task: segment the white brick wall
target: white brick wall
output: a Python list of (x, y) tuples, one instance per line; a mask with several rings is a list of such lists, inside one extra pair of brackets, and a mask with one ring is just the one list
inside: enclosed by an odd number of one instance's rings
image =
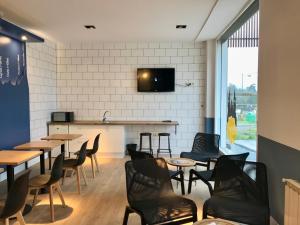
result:
[(29, 85), (30, 103), (30, 118), (31, 140), (38, 139), (47, 134), (46, 122), (50, 120), (50, 113), (56, 110), (56, 61), (57, 55), (56, 48), (56, 44), (47, 41), (44, 43), (28, 43), (26, 47), (27, 53), (27, 73)]
[[(176, 136), (173, 127), (153, 126), (128, 126), (126, 143), (138, 143), (139, 132), (146, 131), (157, 133), (163, 131), (168, 131), (172, 133), (171, 144), (174, 151), (190, 150), (195, 132), (203, 131), (206, 67), (206, 43), (182, 42), (154, 42), (106, 43), (78, 43), (58, 44), (57, 49), (57, 106), (59, 110), (75, 111), (76, 119), (88, 120), (86, 119), (99, 120), (106, 109), (111, 111), (112, 120), (175, 120), (180, 123)], [(176, 85), (176, 92), (170, 93), (137, 93), (136, 69), (139, 67), (176, 67), (176, 83), (183, 84), (187, 81), (192, 82), (193, 86), (184, 88)], [(34, 121), (34, 127), (38, 128), (38, 124), (44, 128), (46, 113), (55, 108), (55, 103), (51, 102), (42, 110), (40, 119)], [(47, 78), (50, 82), (48, 88), (49, 96), (52, 101), (53, 85), (54, 79)], [(52, 77), (52, 67), (46, 72)], [(157, 147), (157, 141), (155, 137), (152, 144)], [(33, 133), (40, 133), (43, 131), (36, 131)], [(55, 53), (54, 48), (50, 52)]]

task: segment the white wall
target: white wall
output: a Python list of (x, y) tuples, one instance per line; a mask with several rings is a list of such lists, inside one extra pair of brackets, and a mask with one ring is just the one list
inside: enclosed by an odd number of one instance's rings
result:
[(56, 48), (56, 44), (48, 41), (44, 43), (27, 43), (27, 74), (29, 83), (30, 105), (30, 124), (31, 138), (32, 140), (39, 139), (47, 134), (47, 128), (46, 124), (50, 119), (50, 113), (56, 110), (56, 54), (57, 56)]
[(300, 143), (299, 139), (300, 129), (300, 101), (299, 103), (300, 89), (299, 62), (300, 44), (298, 40), (300, 33), (299, 25), (300, 19), (299, 15), (300, 1), (296, 0), (290, 0), (283, 2), (279, 0), (263, 0), (260, 4), (260, 36), (259, 63), (258, 108), (258, 134), (283, 144), (300, 150)]
[[(75, 111), (76, 120), (99, 120), (105, 110), (111, 111), (112, 120), (162, 120), (171, 119), (179, 122), (178, 133), (174, 136), (174, 128), (170, 127), (130, 126), (127, 130), (127, 143), (133, 142), (138, 143), (139, 132), (144, 131), (157, 132), (167, 130), (172, 133), (171, 142), (173, 149), (178, 152), (185, 150), (190, 151), (195, 133), (203, 130), (203, 124), (205, 101), (206, 57), (206, 46), (204, 42), (199, 43), (189, 42), (161, 42), (99, 43), (81, 43), (74, 43), (62, 44), (58, 46), (57, 55), (57, 98), (59, 110)], [(176, 67), (176, 83), (183, 84), (187, 81), (194, 83), (191, 87), (184, 87), (176, 86), (176, 93), (137, 93), (136, 71), (137, 67)], [(157, 146), (157, 139), (152, 142)]]

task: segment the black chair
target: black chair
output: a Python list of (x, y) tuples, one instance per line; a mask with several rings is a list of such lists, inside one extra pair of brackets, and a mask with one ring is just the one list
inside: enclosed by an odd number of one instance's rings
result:
[(216, 163), (215, 176), (215, 182), (214, 191), (212, 197), (205, 202), (203, 208), (203, 218), (207, 218), (208, 215), (211, 216), (225, 219), (252, 225), (269, 225), (270, 221), (270, 215), (268, 193), (268, 188), (266, 167), (263, 163), (255, 162), (244, 162), (244, 166), (241, 170), (241, 162), (237, 160), (231, 160), (227, 158), (223, 158)]
[[(170, 178), (179, 182), (180, 182), (181, 186), (181, 191), (183, 196), (185, 194), (184, 177), (184, 172), (181, 170), (176, 171), (170, 170), (169, 169), (169, 174)], [(154, 157), (150, 153), (134, 151), (135, 150), (128, 149), (128, 152), (131, 158), (131, 160), (149, 159), (153, 159)]]
[(39, 190), (43, 188), (48, 188), (49, 190), (50, 210), (51, 221), (53, 222), (55, 219), (54, 213), (53, 196), (53, 191), (57, 191), (63, 206), (64, 208), (66, 205), (63, 196), (61, 188), (59, 182), (63, 175), (63, 155), (61, 154), (57, 156), (54, 162), (52, 169), (51, 174), (45, 174), (39, 175), (30, 179), (29, 186), (30, 190), (35, 190), (35, 194), (32, 205), (34, 206), (36, 201)]
[(28, 170), (23, 174), (16, 179), (8, 193), (7, 198), (5, 202), (5, 204), (1, 211), (1, 208), (0, 211), (0, 221), (4, 222), (7, 225), (9, 224), (9, 218), (15, 216), (16, 216), (18, 221), (20, 225), (25, 225), (25, 223), (24, 219), (22, 215), (22, 210), (23, 210), (28, 192), (28, 188), (29, 178), (30, 171)]
[[(86, 153), (86, 157), (90, 158), (91, 160), (91, 164), (92, 168), (93, 178), (95, 178), (94, 160), (95, 162), (95, 163), (98, 173), (100, 172), (99, 167), (99, 166), (96, 154), (98, 151), (99, 145), (99, 141), (101, 133), (99, 133), (95, 138), (94, 140), (93, 147), (92, 149), (85, 149), (87, 150)], [(79, 153), (79, 151), (74, 154), (76, 155), (80, 154)]]
[(182, 224), (190, 222), (197, 222), (197, 209), (196, 205), (192, 200), (179, 196), (174, 193), (169, 175), (167, 164), (164, 159), (159, 158), (157, 159), (150, 159), (129, 161), (125, 163), (126, 177), (127, 198), (129, 204), (126, 208), (123, 221), (123, 225), (127, 225), (129, 214), (132, 213), (137, 213), (141, 218), (141, 225), (152, 224)]
[(83, 176), (85, 183), (86, 186), (87, 184), (86, 177), (83, 166), (82, 166), (85, 161), (86, 157), (86, 149), (88, 141), (87, 141), (82, 144), (80, 151), (79, 151), (76, 159), (68, 159), (63, 161), (64, 176), (63, 181), (63, 183), (66, 176), (68, 170), (75, 171), (77, 176), (77, 187), (79, 195), (81, 193), (80, 182), (80, 175), (79, 170), (80, 170)]
[(201, 133), (197, 133), (195, 136), (191, 152), (181, 152), (180, 157), (185, 158), (189, 158), (194, 160), (197, 161), (197, 165), (206, 167), (208, 171), (210, 168), (210, 160), (218, 158), (221, 154), (219, 150), (220, 135), (216, 134)]
[[(207, 185), (209, 189), (210, 194), (211, 196), (213, 192), (213, 188), (210, 182), (210, 181), (214, 181), (214, 170), (198, 171), (191, 169), (189, 173), (189, 180), (188, 191), (189, 195), (191, 193), (192, 183), (194, 181), (201, 180)], [(219, 158), (219, 159), (224, 157), (225, 158), (231, 159), (234, 160), (240, 160), (241, 162), (245, 161), (249, 154), (250, 153), (242, 153), (244, 154), (228, 155), (224, 155)], [(242, 164), (241, 166), (243, 166)]]
[(149, 154), (151, 153), (137, 151), (132, 149), (128, 149), (128, 153), (131, 158), (131, 160), (136, 160), (145, 159), (154, 158), (153, 155)]

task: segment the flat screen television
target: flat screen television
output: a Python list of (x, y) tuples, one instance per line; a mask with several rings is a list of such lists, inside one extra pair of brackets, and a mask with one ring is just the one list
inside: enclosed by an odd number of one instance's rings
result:
[(175, 68), (138, 68), (137, 71), (137, 84), (138, 92), (174, 92), (175, 90)]

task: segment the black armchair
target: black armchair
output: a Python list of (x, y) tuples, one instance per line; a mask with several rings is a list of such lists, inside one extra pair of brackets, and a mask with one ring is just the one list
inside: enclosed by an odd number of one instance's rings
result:
[(216, 134), (201, 133), (197, 133), (195, 136), (191, 152), (181, 152), (180, 157), (185, 158), (189, 158), (194, 160), (197, 161), (197, 165), (203, 166), (207, 168), (208, 171), (210, 167), (210, 160), (214, 158), (217, 158), (221, 155), (219, 149), (220, 135)]
[(182, 224), (197, 221), (197, 208), (195, 204), (192, 200), (179, 196), (174, 193), (169, 175), (167, 164), (164, 159), (159, 158), (157, 159), (150, 159), (129, 161), (125, 163), (126, 177), (127, 198), (129, 204), (126, 208), (123, 223), (123, 225), (127, 224), (129, 214), (135, 212), (141, 217), (141, 225), (152, 224)]
[[(210, 194), (211, 196), (213, 192), (213, 188), (210, 182), (210, 181), (214, 181), (214, 174), (215, 176), (214, 170), (198, 171), (191, 169), (189, 173), (189, 179), (188, 192), (190, 195), (192, 187), (192, 182), (194, 181), (201, 180), (207, 185), (209, 189)], [(244, 154), (228, 155), (224, 155), (219, 158), (219, 159), (224, 158), (226, 158), (234, 160), (240, 160), (242, 164), (241, 166), (243, 166), (243, 162), (245, 161), (249, 154), (250, 153), (242, 153)]]
[(205, 202), (203, 208), (203, 218), (207, 218), (208, 215), (211, 216), (225, 219), (252, 225), (269, 225), (270, 219), (270, 215), (268, 195), (268, 188), (266, 167), (263, 163), (253, 162), (246, 162), (242, 170), (240, 166), (241, 162), (236, 160), (232, 160), (225, 158), (220, 159), (215, 170), (215, 185), (212, 197)]
[[(179, 182), (180, 182), (181, 186), (181, 191), (183, 196), (185, 194), (184, 177), (184, 172), (181, 170), (176, 171), (170, 170), (169, 169), (169, 174), (170, 178)], [(152, 154), (145, 152), (137, 151), (130, 149), (128, 149), (128, 152), (132, 160), (147, 159), (152, 159), (154, 158)]]

